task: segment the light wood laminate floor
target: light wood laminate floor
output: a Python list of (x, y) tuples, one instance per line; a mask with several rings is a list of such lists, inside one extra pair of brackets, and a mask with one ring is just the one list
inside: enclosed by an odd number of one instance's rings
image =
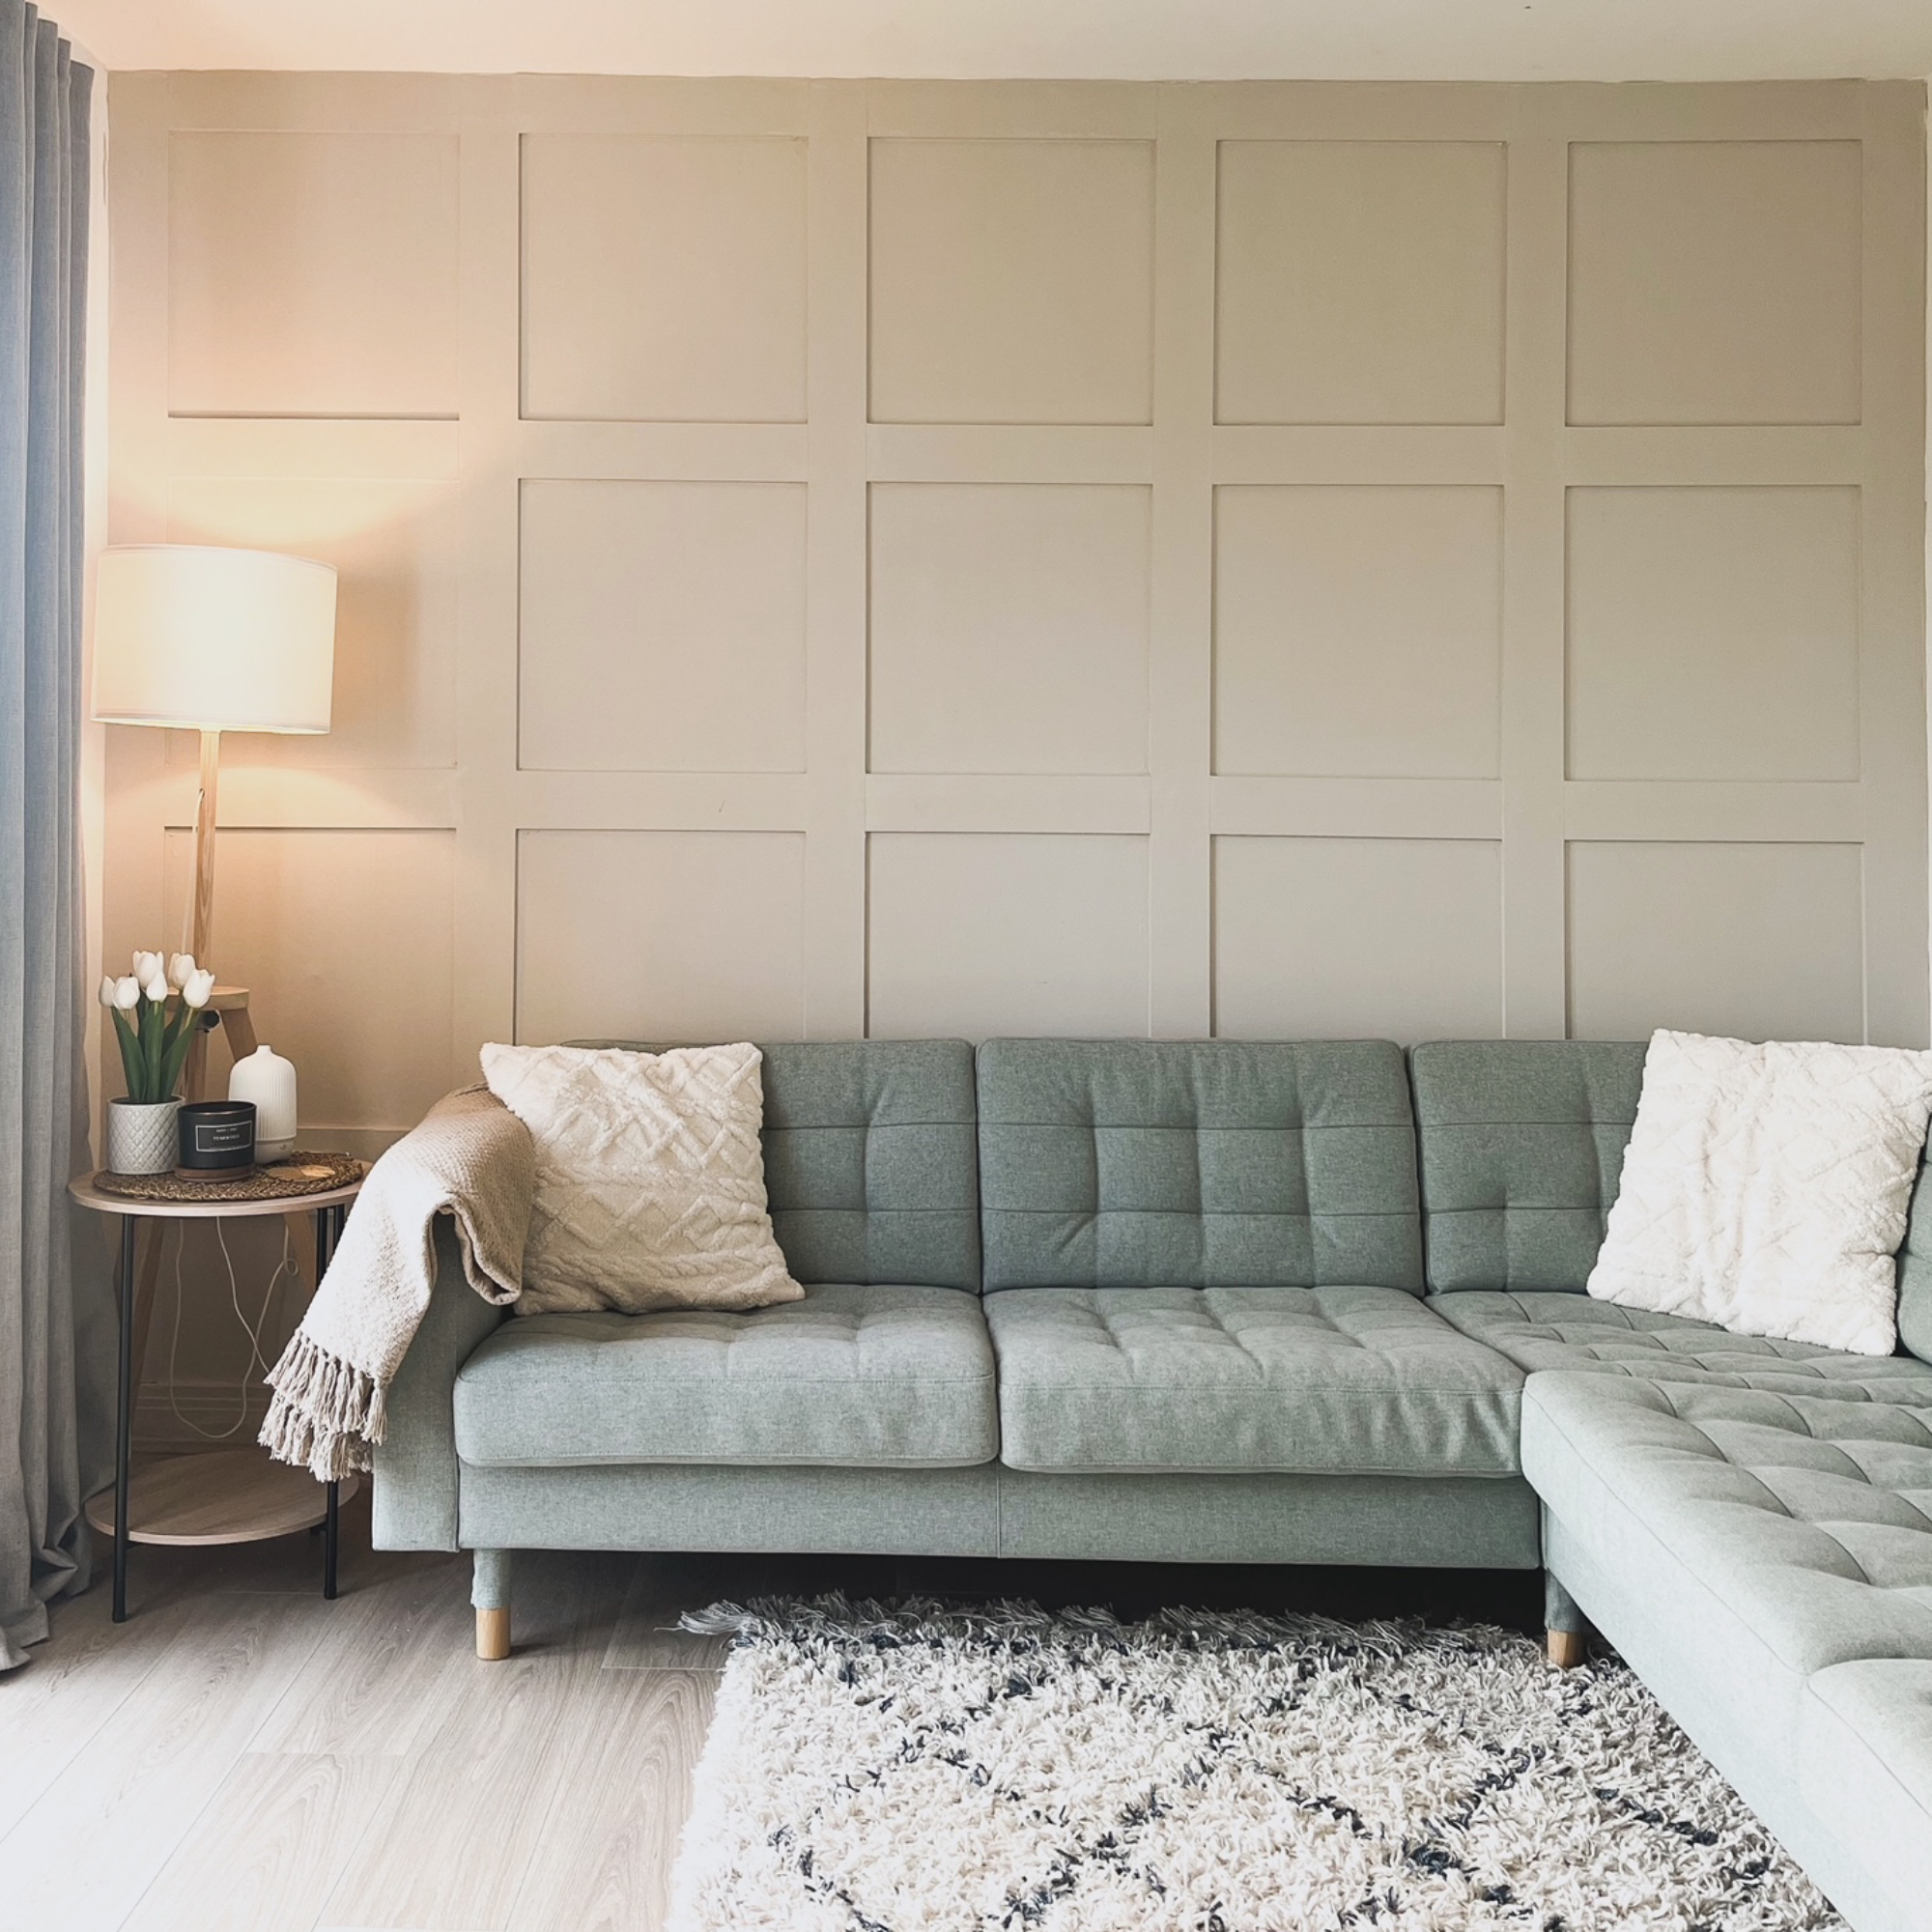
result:
[(130, 1563), (130, 1622), (113, 1626), (104, 1583), (54, 1609), (54, 1634), (24, 1668), (0, 1678), (0, 1932), (656, 1932), (725, 1646), (674, 1629), (683, 1608), (764, 1592), (1033, 1596), (1047, 1602), (1110, 1602), (1125, 1615), (1166, 1601), (1295, 1605), (1346, 1615), (1476, 1614), (1534, 1627), (1539, 1601), (1534, 1577), (1482, 1578), (1411, 1573), (1214, 1572), (1077, 1566), (909, 1563), (866, 1559), (528, 1554), (517, 1558), (514, 1657), (495, 1665), (474, 1661), (468, 1558), (371, 1551), (365, 1497), (345, 1509), (340, 1599), (321, 1600), (319, 1545), (306, 1535), (229, 1549), (136, 1548)]
[(306, 1536), (229, 1549), (135, 1548), (130, 1562), (130, 1621), (113, 1626), (104, 1584), (54, 1609), (54, 1635), (0, 1682), (0, 1927), (9, 1932), (309, 1932), (407, 1927), (421, 1932), (651, 1932), (662, 1923), (669, 1863), (709, 1716), (723, 1644), (668, 1630), (685, 1605), (760, 1588), (751, 1563), (560, 1554), (519, 1559), (516, 1655), (498, 1665), (474, 1661), (467, 1559), (371, 1552), (363, 1507), (346, 1510), (341, 1597), (321, 1600), (319, 1546)]

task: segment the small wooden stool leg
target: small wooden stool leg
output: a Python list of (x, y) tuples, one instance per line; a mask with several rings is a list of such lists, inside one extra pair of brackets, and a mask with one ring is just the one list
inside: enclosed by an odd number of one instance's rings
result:
[(1586, 1634), (1580, 1631), (1570, 1632), (1551, 1629), (1547, 1632), (1548, 1654), (1550, 1662), (1555, 1667), (1566, 1670), (1577, 1667), (1585, 1662), (1587, 1656)]
[(497, 1608), (478, 1608), (475, 1613), (476, 1633), (476, 1654), (479, 1660), (492, 1662), (507, 1660), (511, 1649), (511, 1613), (508, 1607)]

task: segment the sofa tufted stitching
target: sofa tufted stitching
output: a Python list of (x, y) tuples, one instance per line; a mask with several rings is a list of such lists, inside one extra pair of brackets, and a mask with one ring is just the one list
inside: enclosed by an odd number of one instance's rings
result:
[[(1133, 1345), (1136, 1336), (1155, 1331), (1166, 1342), (1184, 1332), (1191, 1340), (1229, 1345), (1254, 1365), (1260, 1378), (1266, 1378), (1268, 1365), (1244, 1334), (1229, 1326), (1219, 1308), (1204, 1295), (1198, 1307), (1174, 1309), (1162, 1306), (1147, 1310), (1148, 1320), (1133, 1319), (1135, 1311), (1115, 1306), (1071, 1305), (1065, 1310), (1073, 1324), (1101, 1332), (1111, 1349), (1136, 1366), (1143, 1357)], [(1293, 1329), (1303, 1346), (1317, 1338), (1327, 1345), (1365, 1350), (1369, 1345), (1321, 1311), (1284, 1308), (1271, 1320), (1258, 1320), (1246, 1325), (1250, 1335), (1257, 1330), (1272, 1335)]]
[(1001, 1292), (986, 1297), (985, 1308), (999, 1369), (1003, 1462), (1024, 1470), (1459, 1474), (1516, 1478), (1521, 1375), (1494, 1351), (1452, 1332), (1407, 1291), (1371, 1286), (1325, 1290), (1168, 1287)]
[[(1660, 1527), (1653, 1512), (1631, 1503), (1610, 1484), (1601, 1464), (1596, 1444), (1581, 1439), (1565, 1419), (1535, 1400), (1542, 1377), (1532, 1377), (1528, 1391), (1542, 1426), (1561, 1442), (1599, 1498), (1589, 1515), (1600, 1515), (1605, 1499), (1626, 1512), (1626, 1529), (1641, 1538), (1649, 1548), (1673, 1564), (1687, 1565), (1687, 1552)], [(1764, 1645), (1769, 1661), (1788, 1666), (1788, 1662), (1771, 1643), (1770, 1636), (1754, 1620), (1748, 1602), (1741, 1601), (1736, 1577), (1715, 1577), (1707, 1564), (1690, 1563), (1687, 1581), (1742, 1623), (1742, 1634), (1749, 1641)]]
[(1421, 1287), (1412, 1118), (1399, 1051), (1385, 1042), (1305, 1043), (987, 1040), (980, 1050), (981, 1185), (986, 1288), (1206, 1286), (1215, 1281), (1268, 1286), (1368, 1279), (1413, 1292)]
[[(716, 1360), (726, 1378), (739, 1371), (758, 1377), (773, 1373), (767, 1357), (775, 1344), (832, 1349), (864, 1358), (868, 1339), (885, 1339), (899, 1331), (920, 1332), (929, 1323), (932, 1303), (923, 1298), (909, 1307), (891, 1301), (851, 1309), (826, 1306), (812, 1298), (755, 1311), (668, 1310), (640, 1318), (606, 1311), (582, 1311), (530, 1319), (510, 1331), (520, 1350), (676, 1350), (691, 1358), (705, 1356)], [(991, 1381), (991, 1362), (968, 1377), (921, 1371), (918, 1380), (931, 1385)], [(785, 1376), (786, 1383), (843, 1384), (872, 1380), (872, 1376)], [(977, 1299), (965, 1292), (938, 1290), (933, 1294), (957, 1296), (961, 1307), (977, 1308)], [(904, 1375), (902, 1364), (891, 1373)]]
[(1431, 1296), (1429, 1305), (1465, 1333), (1497, 1349), (1529, 1373), (1583, 1373), (1648, 1384), (1803, 1394), (1851, 1407), (1906, 1403), (1932, 1405), (1932, 1366), (1910, 1355), (1880, 1357), (1846, 1353), (1804, 1343), (1735, 1334), (1682, 1318), (1633, 1310), (1568, 1292), (1455, 1291)]
[[(1899, 1404), (1847, 1405), (1826, 1397), (1803, 1397), (1759, 1390), (1715, 1390), (1707, 1386), (1618, 1383), (1616, 1401), (1630, 1408), (1666, 1416), (1689, 1433), (1671, 1443), (1644, 1440), (1634, 1460), (1654, 1468), (1693, 1464), (1723, 1469), (1731, 1486), (1725, 1493), (1691, 1491), (1681, 1498), (1694, 1507), (1756, 1510), (1822, 1540), (1833, 1554), (1826, 1561), (1822, 1550), (1779, 1549), (1768, 1559), (1774, 1567), (1821, 1571), (1851, 1584), (1932, 1605), (1932, 1406)], [(1878, 1481), (1854, 1451), (1861, 1444), (1926, 1457), (1924, 1489)], [(1869, 1538), (1907, 1537), (1913, 1555), (1903, 1577), (1874, 1575)], [(1814, 1498), (1780, 1493), (1773, 1482), (1779, 1469), (1818, 1480)], [(1530, 1394), (1544, 1417), (1577, 1449), (1577, 1439), (1539, 1399), (1552, 1378), (1546, 1372), (1530, 1377)], [(1778, 1461), (1778, 1443), (1814, 1445), (1833, 1453), (1833, 1467), (1805, 1458)], [(1905, 1436), (1869, 1434), (1882, 1417)], [(1748, 1414), (1700, 1415), (1718, 1403)], [(1906, 1514), (1907, 1521), (1888, 1520), (1888, 1504)], [(1853, 1507), (1854, 1495), (1868, 1500), (1863, 1509)], [(1863, 1554), (1848, 1538), (1867, 1542)]]
[(958, 1465), (989, 1461), (999, 1449), (994, 1358), (978, 1294), (942, 1288), (837, 1284), (808, 1287), (806, 1300), (746, 1313), (681, 1310), (633, 1317), (595, 1312), (508, 1321), (470, 1355), (454, 1379), (453, 1419), (457, 1450), (468, 1463), (502, 1465), (681, 1462), (848, 1463), (872, 1466)]
[[(1066, 1347), (1096, 1347), (1127, 1368), (1130, 1387), (1192, 1386), (1206, 1358), (1237, 1355), (1252, 1367), (1254, 1383), (1268, 1385), (1286, 1353), (1303, 1357), (1324, 1350), (1395, 1358), (1437, 1358), (1443, 1354), (1444, 1333), (1412, 1297), (1401, 1293), (1401, 1306), (1348, 1307), (1349, 1290), (1293, 1289), (1251, 1290), (1065, 1290), (1038, 1301), (1033, 1290), (987, 1296), (988, 1306), (1025, 1307), (1027, 1329), (1035, 1335), (1051, 1332)], [(1065, 1378), (1056, 1365), (1054, 1387), (1092, 1392), (1120, 1387), (1116, 1379), (1078, 1384)], [(1351, 1378), (1350, 1388), (1364, 1393), (1400, 1393), (1406, 1385), (1396, 1379), (1372, 1384)], [(1002, 1372), (1010, 1378), (1025, 1373), (1019, 1362), (1008, 1361)], [(1269, 1343), (1292, 1336), (1285, 1350), (1270, 1348)]]

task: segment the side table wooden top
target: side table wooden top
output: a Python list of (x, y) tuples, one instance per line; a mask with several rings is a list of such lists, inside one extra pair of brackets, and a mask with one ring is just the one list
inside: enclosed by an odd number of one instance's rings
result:
[(103, 1190), (97, 1185), (95, 1172), (70, 1182), (69, 1192), (79, 1205), (98, 1212), (156, 1218), (204, 1218), (281, 1216), (350, 1204), (355, 1199), (363, 1182), (359, 1179), (324, 1192), (224, 1201), (171, 1202), (128, 1196)]

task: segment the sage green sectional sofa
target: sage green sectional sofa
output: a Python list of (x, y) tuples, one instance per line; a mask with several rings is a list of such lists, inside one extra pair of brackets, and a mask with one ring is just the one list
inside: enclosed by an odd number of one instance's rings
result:
[(445, 1234), (441, 1282), (394, 1387), (373, 1486), (379, 1545), (474, 1550), (479, 1635), (506, 1644), (512, 1550), (536, 1548), (793, 1550), (1545, 1569), (1552, 1657), (1580, 1656), (1585, 1617), (1610, 1638), (1861, 1932), (1932, 1927), (1932, 1191), (1921, 1183), (1900, 1269), (1904, 1353), (1878, 1361), (1595, 1303), (1584, 1293), (1636, 1106), (1644, 1047), (1617, 1042), (1285, 1043), (997, 1040), (771, 1044), (764, 1061), (767, 1185), (777, 1234), (805, 1299), (753, 1313), (504, 1315), (468, 1291)]

